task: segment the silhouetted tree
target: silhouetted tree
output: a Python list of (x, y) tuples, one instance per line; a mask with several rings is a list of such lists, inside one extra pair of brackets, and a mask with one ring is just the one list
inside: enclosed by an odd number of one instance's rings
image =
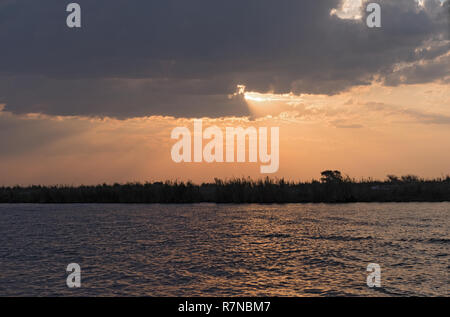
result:
[(393, 183), (397, 183), (401, 180), (395, 175), (387, 175), (387, 181)]
[(321, 172), (322, 177), (321, 178), (321, 182), (326, 183), (339, 183), (343, 181), (343, 178), (341, 172), (336, 170), (334, 171), (330, 170), (326, 170), (326, 171)]

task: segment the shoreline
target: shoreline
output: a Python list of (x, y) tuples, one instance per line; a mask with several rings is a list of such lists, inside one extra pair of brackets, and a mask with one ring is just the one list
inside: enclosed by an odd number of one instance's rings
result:
[(288, 182), (283, 179), (277, 180), (268, 179), (256, 181), (248, 179), (237, 179), (225, 181), (216, 179), (215, 183), (204, 183), (199, 185), (188, 182), (172, 182), (138, 183), (86, 186), (58, 186), (0, 187), (0, 203), (31, 203), (54, 204), (83, 204), (87, 203), (110, 204), (188, 204), (206, 203), (227, 204), (317, 204), (321, 203), (336, 204), (359, 203), (387, 203), (450, 202), (450, 176), (444, 179), (426, 180), (415, 178), (407, 178), (403, 180), (373, 181), (358, 181), (347, 179), (324, 179), (307, 183), (300, 183)]

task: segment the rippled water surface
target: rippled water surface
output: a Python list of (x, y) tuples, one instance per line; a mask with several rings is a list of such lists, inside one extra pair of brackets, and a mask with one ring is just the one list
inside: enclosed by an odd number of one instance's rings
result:
[[(280, 205), (69, 205), (0, 205), (0, 295), (46, 295), (203, 296), (340, 296), (366, 295), (373, 296), (400, 295), (449, 296), (449, 283), (450, 203), (418, 204)], [(82, 288), (69, 290), (66, 285), (66, 266), (73, 261), (81, 265)], [(371, 289), (366, 286), (366, 268), (369, 263), (378, 263), (382, 269), (382, 288)]]

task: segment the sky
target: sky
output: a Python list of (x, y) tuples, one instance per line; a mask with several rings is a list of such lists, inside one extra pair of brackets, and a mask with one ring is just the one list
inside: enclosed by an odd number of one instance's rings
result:
[(193, 127), (193, 120), (202, 118), (204, 127), (280, 127), (280, 164), (278, 172), (270, 176), (304, 181), (320, 177), (321, 170), (336, 169), (355, 178), (370, 177), (382, 179), (388, 174), (414, 174), (424, 177), (439, 177), (450, 173), (450, 1), (432, 0), (380, 0), (382, 28), (368, 28), (366, 24), (366, 0), (282, 0), (237, 0), (217, 1), (203, 0), (127, 1), (115, 0), (77, 1), (81, 6), (82, 28), (66, 27), (66, 2), (59, 0), (0, 0), (0, 155), (0, 185), (59, 184), (71, 185), (139, 181), (180, 180), (211, 181), (215, 178), (246, 177), (261, 178), (259, 163), (174, 163), (171, 158), (171, 131), (176, 127)]

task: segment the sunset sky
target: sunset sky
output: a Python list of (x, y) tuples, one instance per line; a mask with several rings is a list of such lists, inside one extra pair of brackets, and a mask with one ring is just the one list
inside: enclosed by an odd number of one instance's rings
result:
[(280, 127), (280, 167), (278, 172), (269, 176), (300, 180), (319, 178), (323, 169), (336, 169), (355, 178), (366, 177), (383, 178), (388, 174), (415, 174), (425, 177), (439, 177), (450, 173), (450, 2), (440, 0), (377, 0), (382, 9), (382, 27), (370, 29), (366, 24), (366, 0), (285, 0), (166, 0), (162, 1), (78, 0), (82, 10), (82, 29), (71, 29), (66, 26), (66, 6), (71, 1), (51, 0), (0, 0), (0, 185), (57, 184), (88, 184), (136, 181), (181, 180), (210, 181), (217, 177), (266, 177), (259, 172), (260, 163), (174, 163), (171, 158), (171, 131), (176, 127), (193, 128), (193, 119), (202, 118), (204, 127)]

